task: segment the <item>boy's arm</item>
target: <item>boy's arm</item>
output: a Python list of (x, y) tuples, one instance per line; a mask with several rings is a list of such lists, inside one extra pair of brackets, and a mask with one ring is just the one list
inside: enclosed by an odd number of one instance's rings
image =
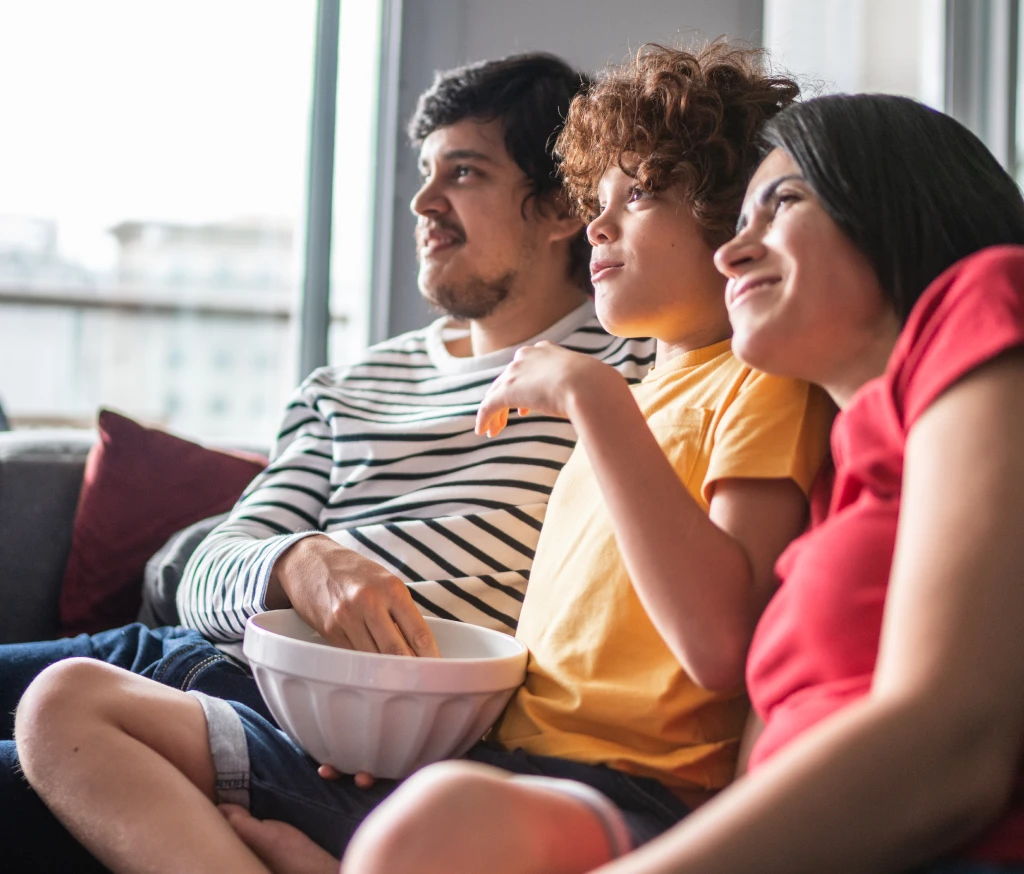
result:
[(718, 482), (711, 500), (709, 517), (690, 495), (662, 451), (623, 380), (610, 368), (547, 343), (519, 350), (513, 363), (496, 382), (479, 410), (477, 430), (493, 434), (503, 428), (509, 407), (565, 415), (572, 420), (599, 482), (629, 575), (653, 624), (693, 679), (705, 688), (729, 688), (742, 680), (746, 654), (755, 623), (774, 588), (773, 564), (781, 551), (803, 529), (807, 503), (799, 487), (790, 479), (725, 479)]
[(797, 483), (787, 479), (727, 479), (717, 483), (707, 515), (688, 492), (657, 443), (629, 392), (584, 392), (571, 403), (570, 414), (600, 484), (630, 579), (655, 627), (694, 680), (706, 688), (725, 689), (742, 682), (746, 655), (755, 624), (776, 586), (773, 569), (777, 557), (805, 525), (807, 503)]

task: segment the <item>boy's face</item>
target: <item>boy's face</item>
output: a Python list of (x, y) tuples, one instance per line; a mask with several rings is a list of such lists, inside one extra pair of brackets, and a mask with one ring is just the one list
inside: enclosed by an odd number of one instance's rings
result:
[(504, 144), (501, 123), (467, 119), (434, 131), (424, 140), (420, 153), (421, 187), (409, 205), (418, 218), (416, 232), (420, 290), (430, 302), (458, 318), (481, 319), (490, 315), (511, 295), (518, 293), (522, 273), (529, 268), (531, 256), (540, 244), (542, 222), (532, 201), (522, 208), (530, 189), (527, 176), (509, 155)]
[(724, 281), (714, 268), (713, 250), (706, 242), (688, 204), (675, 188), (653, 193), (644, 192), (634, 179), (614, 164), (607, 169), (598, 183), (598, 214), (586, 230), (592, 246), (591, 267), (597, 313), (606, 329), (619, 336), (652, 336), (667, 343), (696, 348), (730, 336), (723, 298)]

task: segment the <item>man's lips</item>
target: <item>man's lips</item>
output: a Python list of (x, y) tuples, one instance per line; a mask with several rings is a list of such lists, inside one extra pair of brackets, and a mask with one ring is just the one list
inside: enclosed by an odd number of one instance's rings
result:
[(780, 278), (776, 276), (765, 276), (748, 276), (730, 283), (727, 296), (727, 305), (731, 305), (752, 292), (762, 290), (779, 282)]
[(623, 262), (603, 259), (602, 260), (592, 261), (590, 267), (592, 284), (607, 278), (616, 271), (624, 266)]
[(435, 227), (418, 230), (417, 235), (418, 248), (421, 254), (430, 255), (461, 244), (465, 242), (465, 236), (455, 228)]

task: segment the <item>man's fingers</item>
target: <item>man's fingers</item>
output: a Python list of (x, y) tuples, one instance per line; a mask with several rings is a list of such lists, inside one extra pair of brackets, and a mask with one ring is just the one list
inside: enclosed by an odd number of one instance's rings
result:
[(336, 627), (331, 629), (327, 629), (321, 632), (321, 636), (332, 645), (340, 648), (349, 649), (359, 649), (353, 643), (347, 634), (340, 628)]
[(367, 627), (364, 616), (357, 615), (346, 618), (345, 633), (351, 642), (351, 648), (363, 652), (380, 652), (374, 636)]
[(417, 657), (439, 657), (440, 655), (435, 639), (426, 622), (410, 598), (408, 602), (392, 605), (392, 613), (393, 621)]
[(365, 617), (366, 625), (369, 633), (373, 638), (377, 651), (384, 654), (404, 656), (411, 656), (415, 654), (406, 640), (402, 632), (389, 613), (375, 614)]

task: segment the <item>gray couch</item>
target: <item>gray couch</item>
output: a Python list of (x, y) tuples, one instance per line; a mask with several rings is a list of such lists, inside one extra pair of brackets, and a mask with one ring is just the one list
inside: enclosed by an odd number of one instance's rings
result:
[(69, 429), (0, 431), (0, 605), (0, 643), (48, 639), (58, 635), (58, 597), (71, 541), (73, 522), (87, 454), (96, 439), (95, 431)]

